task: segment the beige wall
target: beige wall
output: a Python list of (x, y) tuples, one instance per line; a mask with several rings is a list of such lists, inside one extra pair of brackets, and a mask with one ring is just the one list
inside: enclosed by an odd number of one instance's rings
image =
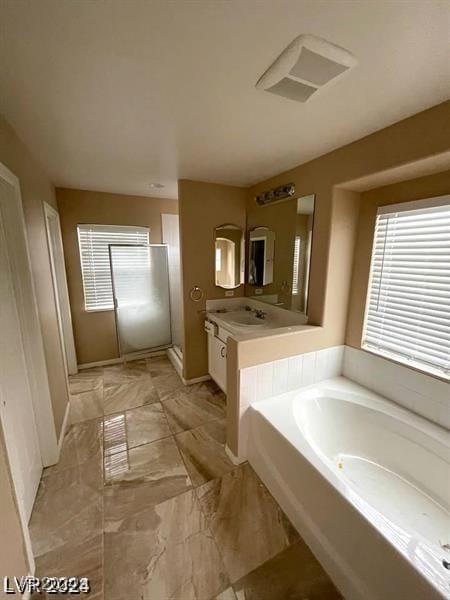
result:
[[(0, 161), (19, 178), (31, 261), (31, 265), (37, 300), (55, 424), (57, 435), (60, 433), (68, 399), (62, 351), (60, 342), (48, 251), (43, 208), (44, 201), (56, 207), (53, 185), (6, 121), (0, 116)], [(0, 551), (0, 576), (7, 574), (20, 576), (26, 574), (28, 569), (21, 528), (13, 491), (2, 433), (0, 431), (0, 512), (1, 528)]]
[(359, 208), (359, 194), (345, 190), (346, 182), (437, 155), (449, 150), (450, 144), (448, 125), (450, 121), (450, 101), (447, 101), (314, 160), (259, 184), (248, 191), (252, 195), (287, 182), (295, 182), (297, 196), (316, 194), (315, 204), (308, 314), (310, 323), (323, 326), (307, 342), (301, 333), (295, 334), (295, 341), (291, 339), (288, 344), (246, 344), (247, 349), (239, 354), (242, 364), (261, 363), (289, 356), (287, 347), (294, 348), (301, 353), (306, 344), (310, 350), (316, 350), (344, 342), (354, 246)]
[(357, 347), (361, 347), (361, 342), (372, 249), (377, 208), (382, 206), (450, 194), (450, 171), (440, 173), (374, 189), (361, 194), (361, 203), (358, 227), (356, 250), (353, 261), (353, 269), (346, 337), (346, 344)]
[(61, 223), (66, 267), (77, 357), (79, 364), (113, 359), (119, 356), (118, 351), (115, 324), (114, 311), (90, 312), (85, 311), (77, 233), (77, 224), (133, 225), (150, 227), (150, 243), (161, 243), (161, 213), (178, 213), (178, 202), (175, 200), (58, 188), (56, 192)]
[[(206, 308), (206, 299), (223, 298), (226, 290), (215, 286), (214, 244), (216, 227), (225, 223), (237, 225), (245, 231), (246, 221), (246, 189), (209, 183), (179, 180), (179, 191), (181, 253), (183, 281), (184, 327), (185, 331), (184, 360), (184, 377), (189, 380), (208, 373), (206, 336), (204, 329), (204, 315), (200, 312)], [(205, 298), (200, 302), (194, 302), (189, 299), (189, 291), (195, 286), (201, 287), (205, 293)], [(243, 296), (243, 285), (234, 290), (234, 296)]]
[(345, 183), (422, 160), (449, 150), (448, 124), (450, 120), (450, 100), (304, 164), (262, 182), (246, 190), (219, 185), (183, 180), (179, 182), (180, 214), (184, 284), (185, 326), (186, 345), (185, 360), (185, 376), (192, 378), (207, 374), (206, 339), (203, 329), (203, 317), (199, 311), (205, 308), (205, 302), (195, 304), (188, 300), (188, 291), (195, 285), (203, 286), (208, 298), (223, 297), (224, 293), (213, 285), (213, 229), (220, 222), (236, 222), (241, 214), (242, 224), (246, 220), (241, 204), (242, 193), (247, 193), (247, 202), (258, 193), (287, 182), (295, 183), (297, 197), (315, 194), (315, 206), (308, 309), (309, 323), (321, 327), (307, 332), (282, 335), (276, 344), (274, 338), (259, 339), (244, 342), (236, 353), (237, 368), (284, 358), (292, 354), (315, 350), (343, 343), (345, 336), (352, 271), (353, 252), (356, 238), (360, 199), (358, 193), (345, 189)]
[(62, 350), (60, 340), (49, 258), (43, 208), (44, 201), (56, 208), (54, 189), (50, 181), (8, 124), (0, 116), (0, 161), (19, 178), (31, 261), (31, 265), (38, 305), (53, 410), (56, 429), (58, 436), (61, 429), (68, 399)]
[[(316, 329), (238, 343), (236, 348), (229, 348), (228, 355), (232, 360), (227, 372), (238, 381), (229, 382), (227, 440), (232, 451), (238, 454), (237, 439), (237, 423), (239, 411), (238, 380), (238, 369), (336, 345), (342, 344), (346, 338), (347, 313), (349, 305), (354, 251), (359, 216), (360, 194), (345, 189), (345, 183), (432, 157), (448, 151), (450, 143), (448, 124), (450, 120), (450, 100), (353, 143), (250, 188), (249, 193), (253, 195), (286, 182), (294, 182), (299, 196), (315, 193), (315, 205), (308, 314), (311, 324), (320, 325)], [(361, 310), (361, 303), (352, 298), (353, 311)], [(354, 341), (355, 327), (353, 326), (346, 339)], [(356, 323), (361, 319), (360, 314), (354, 318)]]

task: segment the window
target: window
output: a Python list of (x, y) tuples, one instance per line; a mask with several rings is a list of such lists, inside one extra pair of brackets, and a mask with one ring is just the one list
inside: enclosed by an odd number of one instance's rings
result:
[(301, 243), (301, 239), (300, 235), (295, 237), (294, 250), (293, 272), (292, 293), (294, 295), (299, 295), (299, 273), (300, 263)]
[(363, 338), (363, 347), (380, 354), (429, 372), (448, 378), (450, 371), (450, 197), (446, 197), (379, 208), (377, 216)]
[(149, 229), (144, 227), (101, 225), (77, 225), (85, 304), (85, 309), (89, 311), (110, 310), (114, 308), (109, 256), (109, 244), (136, 244), (140, 245), (149, 243)]

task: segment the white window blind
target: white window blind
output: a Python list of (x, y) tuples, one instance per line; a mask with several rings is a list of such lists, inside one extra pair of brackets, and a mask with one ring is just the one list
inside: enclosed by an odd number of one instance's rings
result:
[[(109, 244), (136, 244), (140, 245), (149, 243), (149, 229), (144, 227), (101, 225), (77, 225), (85, 304), (86, 311), (105, 310), (114, 309), (109, 254)], [(133, 264), (128, 267), (133, 271)]]
[(380, 209), (377, 216), (363, 338), (363, 347), (388, 356), (426, 371), (432, 372), (448, 378), (450, 371), (450, 197), (432, 200), (408, 203)]
[(300, 263), (301, 241), (301, 237), (296, 235), (295, 240), (294, 249), (293, 272), (292, 292), (295, 296), (299, 294), (299, 271)]

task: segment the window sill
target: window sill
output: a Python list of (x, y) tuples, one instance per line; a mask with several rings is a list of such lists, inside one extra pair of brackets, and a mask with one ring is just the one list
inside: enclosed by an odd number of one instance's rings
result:
[(114, 308), (112, 306), (112, 308), (86, 309), (85, 307), (84, 312), (89, 313), (109, 312), (114, 312)]
[(362, 345), (360, 349), (376, 356), (383, 358), (401, 366), (409, 368), (422, 374), (434, 377), (446, 383), (448, 383), (450, 379), (450, 375), (447, 375), (438, 369), (426, 366), (413, 360), (401, 359), (403, 358), (385, 351), (381, 351), (371, 347)]

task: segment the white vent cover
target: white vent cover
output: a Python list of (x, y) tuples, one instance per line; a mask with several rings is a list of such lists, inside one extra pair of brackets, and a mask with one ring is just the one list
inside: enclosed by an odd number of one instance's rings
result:
[(304, 102), (321, 87), (333, 79), (357, 65), (357, 60), (350, 52), (317, 36), (309, 35), (300, 35), (289, 45), (262, 76), (255, 87), (296, 101)]

